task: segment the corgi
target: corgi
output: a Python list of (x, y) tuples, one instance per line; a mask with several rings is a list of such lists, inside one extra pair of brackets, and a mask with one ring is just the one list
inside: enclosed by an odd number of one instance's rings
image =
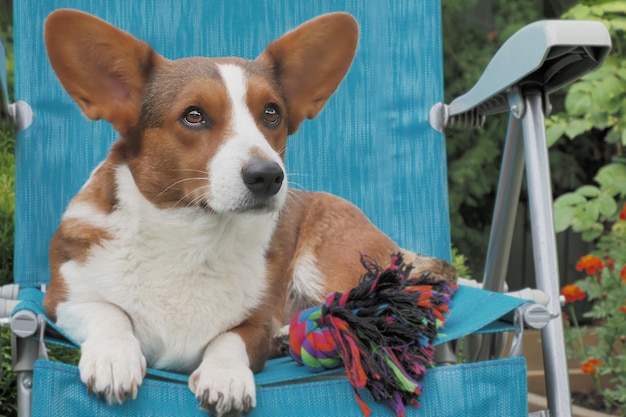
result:
[[(358, 26), (353, 16), (340, 12), (323, 15), (305, 23), (271, 43), (257, 59), (225, 58), (188, 58), (168, 61), (144, 42), (94, 16), (74, 10), (56, 10), (45, 22), (45, 42), (50, 63), (61, 84), (89, 120), (107, 120), (120, 136), (68, 206), (49, 246), (51, 277), (43, 303), (50, 318), (81, 345), (80, 376), (88, 390), (112, 404), (136, 397), (147, 367), (190, 373), (189, 386), (203, 408), (218, 416), (243, 414), (256, 406), (254, 373), (262, 370), (267, 359), (280, 353), (276, 338), (285, 333), (284, 326), (298, 310), (322, 303), (330, 291), (346, 291), (357, 285), (363, 272), (359, 252), (385, 262), (401, 248), (372, 224), (357, 207), (333, 195), (290, 190), (283, 160), (287, 137), (297, 131), (302, 120), (316, 117), (347, 73), (357, 48)], [(405, 259), (416, 266), (416, 272), (429, 271), (442, 279), (455, 280), (456, 272), (447, 262), (406, 252)]]

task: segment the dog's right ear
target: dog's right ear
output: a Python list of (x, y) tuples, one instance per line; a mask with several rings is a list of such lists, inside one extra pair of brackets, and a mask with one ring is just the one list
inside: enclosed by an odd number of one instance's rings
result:
[(74, 10), (59, 10), (50, 14), (45, 22), (44, 34), (47, 52), (51, 65), (64, 88), (78, 104), (86, 116), (93, 120), (104, 119), (111, 123), (119, 133), (124, 134), (138, 123), (145, 82), (153, 69), (164, 61), (150, 46), (125, 32), (92, 15)]

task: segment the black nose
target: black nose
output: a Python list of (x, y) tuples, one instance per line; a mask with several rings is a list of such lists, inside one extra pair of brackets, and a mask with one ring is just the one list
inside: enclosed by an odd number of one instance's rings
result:
[(284, 172), (278, 163), (264, 158), (256, 158), (249, 161), (242, 169), (242, 175), (243, 181), (247, 187), (256, 197), (263, 198), (268, 198), (273, 196), (280, 190), (284, 177)]

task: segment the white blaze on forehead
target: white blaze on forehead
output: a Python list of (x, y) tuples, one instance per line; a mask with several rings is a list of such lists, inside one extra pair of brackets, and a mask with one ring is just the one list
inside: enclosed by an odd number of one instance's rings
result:
[[(211, 194), (207, 202), (212, 209), (218, 212), (223, 212), (241, 209), (251, 197), (241, 177), (241, 169), (253, 156), (261, 156), (274, 161), (284, 170), (283, 162), (277, 152), (272, 148), (259, 128), (253, 115), (248, 107), (247, 98), (248, 80), (245, 72), (242, 67), (231, 64), (219, 64), (217, 67), (227, 92), (231, 107), (231, 119), (229, 123), (229, 132), (213, 159), (209, 161), (208, 172), (210, 172)], [(286, 182), (277, 196), (281, 206), (286, 196)]]
[[(228, 64), (224, 65), (218, 65), (218, 69), (220, 73), (230, 99), (232, 107), (232, 113), (231, 126), (234, 131), (234, 136), (240, 136), (247, 137), (251, 139), (258, 136), (263, 137), (259, 130), (247, 104), (247, 91), (248, 85), (247, 78), (242, 67), (235, 65)], [(266, 142), (265, 146), (270, 146)]]

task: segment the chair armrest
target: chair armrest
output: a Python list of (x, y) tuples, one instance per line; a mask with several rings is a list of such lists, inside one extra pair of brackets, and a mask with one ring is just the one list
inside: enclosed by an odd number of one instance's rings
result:
[(455, 99), (447, 106), (441, 104), (435, 105), (431, 111), (431, 125), (441, 131), (449, 121), (460, 120), (465, 122), (493, 114), (509, 111), (510, 107), (508, 93), (512, 87), (518, 86), (522, 88), (529, 86), (540, 88), (546, 95), (577, 79), (600, 66), (610, 51), (611, 41), (608, 29), (600, 22), (592, 21), (544, 20), (527, 25), (518, 31), (503, 44), (494, 56), (475, 85), (465, 94)]

